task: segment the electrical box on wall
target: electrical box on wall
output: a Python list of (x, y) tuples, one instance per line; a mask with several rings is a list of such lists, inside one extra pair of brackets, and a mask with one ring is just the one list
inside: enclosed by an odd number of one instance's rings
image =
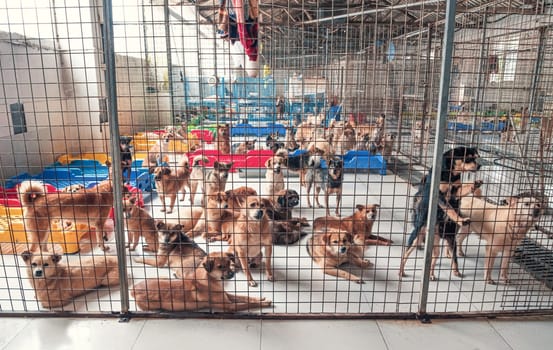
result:
[(24, 106), (22, 103), (17, 102), (17, 103), (10, 104), (10, 110), (12, 118), (12, 122), (14, 134), (19, 134), (27, 132), (26, 119), (25, 117)]

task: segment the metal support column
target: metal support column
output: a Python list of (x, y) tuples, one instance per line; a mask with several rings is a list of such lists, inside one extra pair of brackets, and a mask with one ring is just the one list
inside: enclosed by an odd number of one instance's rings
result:
[(477, 124), (476, 121), (478, 117), (477, 114), (480, 110), (483, 104), (481, 100), (482, 100), (483, 96), (483, 85), (485, 81), (485, 71), (484, 69), (487, 64), (487, 58), (489, 42), (486, 44), (487, 26), (487, 12), (485, 12), (483, 16), (482, 41), (481, 41), (478, 72), (476, 89), (477, 87), (474, 110), (474, 115), (472, 123), (471, 138), (471, 145), (476, 143), (480, 141), (478, 136), (478, 140), (475, 140), (475, 132)]
[(431, 260), (434, 240), (439, 191), (440, 175), (442, 163), (442, 156), (444, 148), (444, 142), (447, 131), (446, 127), (448, 110), (450, 79), (455, 21), (456, 0), (447, 0), (446, 5), (446, 18), (443, 41), (441, 69), (441, 77), (439, 93), (438, 118), (437, 123), (432, 175), (428, 220), (427, 218), (427, 235), (425, 245), (423, 273), (421, 283), (421, 289), (419, 295), (419, 301), (418, 316), (423, 322), (428, 321), (427, 306)]
[(429, 114), (428, 112), (430, 104), (429, 102), (430, 98), (430, 92), (431, 86), (430, 82), (431, 76), (430, 72), (431, 70), (431, 64), (432, 40), (434, 32), (434, 27), (431, 25), (429, 25), (427, 35), (426, 68), (424, 78), (424, 90), (423, 97), (421, 129), (420, 131), (415, 131), (421, 133), (420, 136), (422, 141), (419, 147), (419, 154), (418, 158), (421, 163), (423, 163), (423, 154), (426, 147), (424, 144), (425, 137), (427, 132), (425, 126), (429, 123), (427, 120)]
[(173, 81), (172, 58), (171, 42), (170, 29), (170, 24), (169, 7), (168, 0), (164, 0), (164, 17), (165, 33), (165, 37), (167, 56), (168, 81), (168, 85), (170, 98), (170, 112), (171, 122), (173, 125), (175, 121), (174, 108), (174, 98)]
[(129, 302), (126, 257), (125, 236), (123, 222), (123, 203), (122, 192), (123, 188), (121, 164), (121, 158), (119, 150), (120, 138), (119, 129), (117, 99), (116, 78), (116, 71), (114, 47), (112, 4), (111, 0), (103, 0), (104, 26), (103, 25), (104, 34), (104, 51), (106, 70), (105, 80), (107, 96), (107, 108), (109, 119), (109, 123), (112, 165), (111, 166), (114, 195), (114, 226), (116, 241), (116, 248), (118, 260), (120, 287), (121, 309), (121, 317), (126, 318), (129, 311)]

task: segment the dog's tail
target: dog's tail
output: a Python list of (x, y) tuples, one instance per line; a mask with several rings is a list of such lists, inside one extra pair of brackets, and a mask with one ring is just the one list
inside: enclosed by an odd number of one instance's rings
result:
[(206, 156), (200, 155), (199, 155), (193, 158), (193, 166), (198, 166), (200, 161), (203, 161), (205, 163), (209, 161), (209, 160)]
[(22, 182), (20, 186), (18, 191), (20, 200), (23, 206), (28, 206), (32, 205), (34, 201), (40, 197), (44, 197), (47, 192), (46, 188), (42, 182), (36, 181), (31, 180)]

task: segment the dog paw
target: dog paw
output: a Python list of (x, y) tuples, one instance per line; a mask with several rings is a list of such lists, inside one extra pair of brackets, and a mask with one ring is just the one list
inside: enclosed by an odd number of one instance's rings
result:
[(165, 208), (161, 208), (160, 210), (161, 212), (165, 212), (166, 209)]
[(362, 261), (361, 267), (366, 268), (374, 266), (374, 264), (368, 260), (366, 259)]
[(453, 273), (453, 275), (457, 277), (462, 278), (464, 277), (462, 273), (461, 274), (458, 270), (454, 270)]
[(272, 282), (273, 280), (274, 282), (274, 277), (271, 273), (270, 275), (267, 275), (267, 280)]
[(252, 280), (252, 281), (249, 282), (249, 285), (252, 287), (256, 287), (258, 286), (257, 282)]
[(484, 181), (482, 180), (477, 180), (476, 182), (475, 180), (473, 187), (476, 189), (480, 188), (484, 183)]
[(325, 208), (323, 205), (319, 204), (318, 207), (319, 208)]
[(359, 279), (355, 281), (357, 284), (365, 284), (365, 282), (361, 279)]
[(437, 281), (437, 279), (435, 275), (433, 274), (431, 274), (430, 277), (430, 281)]
[(471, 221), (470, 218), (463, 218), (461, 222), (462, 226), (466, 226), (470, 225)]
[(487, 284), (494, 285), (498, 284), (492, 279), (488, 279), (487, 282)]
[(508, 278), (502, 278), (502, 282), (505, 284), (511, 284), (511, 280)]

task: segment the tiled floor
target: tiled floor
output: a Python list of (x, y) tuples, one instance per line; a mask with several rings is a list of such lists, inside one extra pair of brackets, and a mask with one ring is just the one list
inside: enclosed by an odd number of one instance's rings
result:
[(127, 323), (121, 323), (116, 319), (18, 318), (0, 318), (0, 349), (6, 350), (37, 349), (45, 350), (132, 349), (234, 349), (247, 350), (252, 349), (273, 350), (288, 349), (355, 349), (359, 348), (382, 349), (466, 350), (471, 349), (500, 350), (504, 349), (521, 350), (534, 350), (550, 348), (553, 338), (553, 318), (549, 317), (454, 320), (435, 320), (430, 324), (423, 324), (418, 321), (386, 320), (313, 320), (307, 321), (186, 319), (182, 320), (132, 319)]

